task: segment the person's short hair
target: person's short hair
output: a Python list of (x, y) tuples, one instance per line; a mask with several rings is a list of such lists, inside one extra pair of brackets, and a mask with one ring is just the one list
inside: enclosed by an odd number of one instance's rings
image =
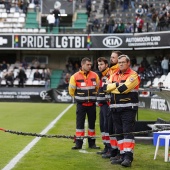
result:
[(91, 59), (87, 57), (86, 57), (81, 60), (81, 64), (83, 64), (87, 61), (91, 62)]
[(131, 61), (130, 60), (130, 59), (127, 55), (123, 54), (119, 56), (118, 59), (118, 60), (124, 57), (125, 57), (127, 62)]
[(106, 64), (108, 64), (108, 60), (104, 57), (99, 57), (97, 60), (97, 62), (102, 62), (102, 61)]
[(116, 53), (118, 56), (122, 55), (122, 52), (120, 51), (112, 51), (112, 53)]

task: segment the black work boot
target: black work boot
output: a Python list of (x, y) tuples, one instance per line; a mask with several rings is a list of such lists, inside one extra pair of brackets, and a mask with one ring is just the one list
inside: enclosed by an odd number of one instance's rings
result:
[(72, 147), (73, 150), (82, 149), (82, 146), (78, 146), (76, 145)]
[(123, 160), (121, 157), (120, 159), (114, 160), (111, 161), (111, 164), (120, 164), (124, 161)]
[(111, 151), (109, 150), (104, 154), (102, 154), (102, 158), (110, 158), (111, 156)]
[(110, 160), (110, 161), (115, 160), (117, 160), (121, 158), (120, 154), (116, 155), (115, 157), (111, 157)]
[(73, 150), (80, 149), (82, 149), (83, 141), (84, 140), (76, 139), (75, 141), (76, 145), (72, 147)]
[(106, 144), (105, 147), (102, 151), (95, 152), (100, 155), (101, 155), (106, 153), (108, 149)]
[(127, 167), (131, 167), (132, 161), (129, 159), (125, 159), (121, 164), (122, 166)]
[(100, 147), (95, 145), (95, 144), (91, 146), (89, 146), (89, 148), (94, 149), (100, 149)]
[(88, 138), (88, 140), (89, 148), (94, 149), (100, 149), (100, 147), (98, 146), (96, 146), (95, 141), (95, 139), (93, 138)]

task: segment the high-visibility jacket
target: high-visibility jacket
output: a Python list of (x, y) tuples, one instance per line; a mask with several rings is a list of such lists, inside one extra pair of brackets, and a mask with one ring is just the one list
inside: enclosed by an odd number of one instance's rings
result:
[(113, 75), (117, 70), (118, 72), (119, 67), (118, 64), (115, 65), (109, 68), (109, 74), (110, 76)]
[(103, 86), (106, 82), (106, 81), (110, 75), (109, 74), (109, 68), (108, 68), (102, 72), (101, 73), (102, 75), (100, 79), (99, 90), (98, 89), (97, 102), (100, 104), (98, 105), (106, 103), (107, 102), (106, 99), (105, 94), (106, 94), (103, 90)]
[[(113, 83), (107, 85), (107, 87), (106, 91), (109, 92), (111, 92), (111, 103), (110, 108), (117, 108), (125, 109), (129, 107), (136, 108), (138, 107), (138, 92), (140, 81), (140, 79), (137, 73), (130, 68), (128, 68), (125, 73), (122, 74), (119, 69), (115, 74), (114, 74), (111, 76), (109, 81)], [(106, 87), (106, 86), (104, 87), (105, 89)]]
[[(109, 80), (111, 75), (113, 75), (117, 70), (118, 72), (119, 67), (118, 69), (118, 64), (115, 65), (109, 68), (108, 74), (109, 76), (108, 75), (108, 80)], [(107, 102), (110, 103), (110, 97), (111, 99), (110, 93), (105, 93), (105, 97)]]
[(97, 92), (99, 88), (99, 78), (97, 74), (91, 70), (87, 75), (81, 70), (75, 73), (75, 74), (71, 76), (69, 86), (69, 94), (75, 98), (78, 103), (95, 102), (96, 102), (97, 96)]

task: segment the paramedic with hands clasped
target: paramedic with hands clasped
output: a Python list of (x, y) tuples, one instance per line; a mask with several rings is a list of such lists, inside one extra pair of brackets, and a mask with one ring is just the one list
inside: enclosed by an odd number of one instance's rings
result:
[(85, 135), (85, 127), (84, 127), (86, 115), (87, 113), (88, 123), (88, 136), (89, 136), (88, 140), (89, 148), (94, 149), (99, 149), (101, 148), (97, 146), (96, 147), (94, 135), (95, 137), (95, 131), (96, 111), (96, 106), (97, 92), (99, 88), (99, 78), (97, 74), (95, 72), (91, 71), (91, 68), (92, 64), (90, 59), (88, 58), (83, 58), (81, 62), (81, 69), (77, 72), (71, 76), (69, 84), (69, 94), (73, 97), (74, 97), (77, 103), (76, 112), (76, 138), (75, 143), (77, 144), (71, 148), (74, 149), (81, 149), (83, 144), (83, 138)]
[(99, 77), (100, 81), (98, 93), (97, 97), (97, 101), (99, 108), (100, 106), (99, 118), (100, 126), (100, 130), (102, 138), (103, 143), (105, 147), (104, 146), (104, 150), (97, 152), (97, 154), (104, 154), (108, 152), (110, 147), (110, 140), (108, 128), (108, 116), (107, 118), (108, 108), (109, 106), (105, 96), (106, 96), (104, 91), (103, 90), (103, 86), (106, 82), (106, 80), (110, 77), (109, 70), (109, 65), (108, 60), (104, 57), (99, 57), (97, 60), (99, 72)]
[(112, 114), (112, 118), (115, 125), (116, 131), (115, 129), (116, 134), (128, 133), (130, 134), (120, 135), (116, 136), (118, 144), (118, 147), (120, 151), (120, 156), (118, 159), (114, 160), (111, 161), (112, 164), (121, 164), (122, 166), (129, 167), (131, 166), (133, 159), (133, 155), (135, 143), (134, 136), (131, 132), (134, 132), (135, 128), (135, 119), (138, 108), (138, 92), (140, 81), (140, 79), (137, 73), (130, 68), (130, 58), (126, 55), (119, 55), (118, 60), (119, 70), (112, 75), (109, 80), (109, 83), (104, 85), (104, 90), (106, 90), (106, 92), (111, 92), (111, 100), (110, 107)]

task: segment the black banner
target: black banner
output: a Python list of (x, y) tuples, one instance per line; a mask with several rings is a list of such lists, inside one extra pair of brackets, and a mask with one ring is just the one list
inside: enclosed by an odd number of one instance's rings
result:
[(144, 108), (159, 110), (164, 111), (170, 111), (170, 109), (168, 103), (165, 99), (158, 97), (154, 98), (156, 97), (139, 97), (139, 107)]
[(128, 46), (133, 46), (135, 50), (148, 49), (153, 49), (170, 48), (170, 42), (168, 37), (170, 36), (170, 33), (166, 32), (162, 32), (156, 33), (149, 32), (149, 33), (138, 34), (134, 34), (134, 37), (132, 38), (126, 38), (126, 42), (128, 43)]
[(73, 98), (69, 95), (68, 90), (62, 89), (49, 89), (51, 90), (47, 91), (47, 96), (51, 97), (50, 98), (51, 103), (52, 102), (61, 103), (71, 103), (73, 102)]
[(45, 101), (45, 98), (47, 101), (47, 94), (45, 90), (41, 88), (22, 88), (24, 89), (18, 88), (1, 88), (0, 97), (0, 101), (13, 102), (40, 102)]
[(133, 34), (118, 34), (110, 35), (106, 34), (104, 35), (91, 35), (90, 34), (89, 39), (92, 39), (88, 41), (90, 42), (91, 40), (91, 47), (88, 49), (93, 50), (111, 50), (115, 49), (124, 50), (131, 50), (134, 48), (127, 45), (129, 44), (126, 42), (126, 38), (132, 38), (133, 36)]
[(40, 49), (52, 48), (55, 49), (65, 49), (63, 50), (70, 49), (82, 49), (87, 48), (86, 45), (86, 39), (85, 35), (60, 35), (56, 36), (50, 35), (15, 35), (14, 38), (15, 43), (14, 44), (14, 48), (18, 48), (31, 49), (35, 48), (36, 50), (37, 48)]
[(73, 98), (68, 94), (68, 90), (62, 89), (51, 89), (47, 91), (43, 88), (20, 88), (16, 87), (11, 88), (7, 87), (8, 88), (4, 87), (4, 89), (2, 86), (0, 93), (0, 102), (40, 102), (38, 103), (45, 102), (62, 103), (71, 103), (73, 102)]
[(166, 32), (162, 33), (163, 32), (155, 33), (149, 32), (151, 33), (133, 34), (115, 34), (95, 35), (89, 35), (89, 42), (91, 42), (90, 50), (111, 50), (115, 49), (120, 50), (130, 50), (135, 49), (133, 50), (148, 49), (153, 49), (170, 48), (170, 42), (168, 38), (166, 38), (170, 36), (170, 33)]
[(72, 15), (73, 13), (73, 2), (69, 0), (43, 0), (42, 5), (42, 13), (45, 14), (49, 14), (49, 12), (55, 10), (53, 9), (58, 8), (60, 9), (60, 13), (63, 14)]
[(2, 49), (8, 48), (12, 48), (13, 47), (12, 42), (12, 35), (0, 35), (0, 48), (4, 48)]
[(30, 34), (4, 35), (0, 35), (0, 49), (16, 49), (26, 50), (24, 49), (38, 50), (36, 49), (43, 50), (49, 49), (52, 50), (133, 50), (159, 49), (163, 49), (170, 48), (170, 43), (169, 39), (170, 35), (170, 32), (160, 32), (158, 33), (153, 33), (131, 34), (102, 34), (98, 35), (94, 34), (86, 35), (88, 34), (61, 34), (57, 35), (45, 34), (36, 34), (32, 35)]

